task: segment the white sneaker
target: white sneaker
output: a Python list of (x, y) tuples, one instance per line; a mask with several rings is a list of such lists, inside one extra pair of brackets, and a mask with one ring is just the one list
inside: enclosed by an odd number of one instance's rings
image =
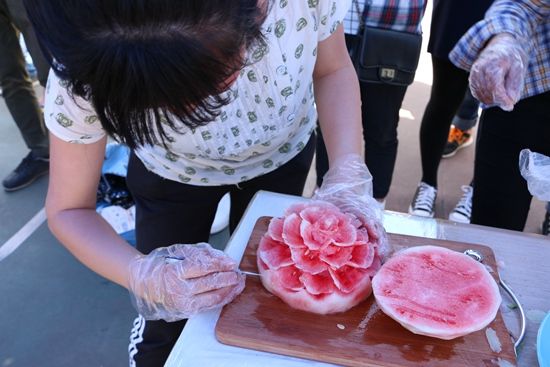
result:
[(423, 182), (420, 182), (417, 189), (410, 206), (409, 207), (409, 214), (425, 217), (434, 217), (435, 202), (437, 194), (437, 189)]
[(217, 211), (211, 228), (210, 233), (213, 234), (220, 232), (227, 227), (229, 223), (230, 209), (230, 196), (227, 192), (222, 198), (218, 204)]
[(449, 215), (449, 220), (461, 223), (470, 223), (471, 214), (472, 210), (472, 205), (473, 187), (468, 185), (463, 185), (461, 188), (463, 192), (462, 196), (455, 207)]

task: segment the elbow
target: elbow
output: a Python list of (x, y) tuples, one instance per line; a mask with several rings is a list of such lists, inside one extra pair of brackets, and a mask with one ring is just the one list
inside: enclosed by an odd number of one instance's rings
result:
[(55, 234), (56, 232), (56, 225), (57, 219), (59, 216), (60, 211), (61, 213), (61, 209), (52, 203), (52, 201), (49, 197), (46, 199), (45, 208), (46, 218), (48, 227), (51, 232)]

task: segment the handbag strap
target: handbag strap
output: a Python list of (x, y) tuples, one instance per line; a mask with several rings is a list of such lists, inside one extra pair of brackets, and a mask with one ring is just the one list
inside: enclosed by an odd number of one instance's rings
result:
[(365, 22), (364, 11), (365, 10), (361, 11), (360, 6), (358, 0), (353, 0), (353, 3), (356, 11), (359, 16), (359, 30), (363, 29), (365, 26)]

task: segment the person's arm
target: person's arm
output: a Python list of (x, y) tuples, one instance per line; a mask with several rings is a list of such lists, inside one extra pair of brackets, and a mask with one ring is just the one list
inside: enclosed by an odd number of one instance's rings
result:
[(320, 125), (324, 138), (330, 165), (345, 155), (352, 154), (361, 155), (362, 145), (361, 100), (357, 76), (346, 47), (343, 27), (341, 24), (334, 33), (318, 45), (318, 56), (314, 71), (314, 90)]
[(137, 256), (139, 252), (127, 244), (96, 211), (96, 194), (105, 152), (106, 138), (92, 144), (73, 144), (65, 142), (50, 133), (50, 178), (46, 206), (49, 227), (53, 233), (67, 249), (83, 263), (91, 269), (108, 279), (128, 288), (128, 266), (131, 260)]
[(550, 0), (496, 0), (491, 6), (487, 12), (483, 20), (478, 22), (468, 30), (449, 54), (450, 61), (460, 68), (469, 71), (479, 55), (493, 37), (497, 35), (506, 33), (517, 39), (518, 45), (526, 55), (530, 54), (534, 46), (535, 32), (540, 23), (547, 20), (550, 15)]
[(372, 234), (379, 238), (380, 248), (383, 253), (387, 253), (388, 244), (381, 222), (381, 208), (372, 196), (372, 176), (364, 162), (362, 155), (362, 143), (363, 139), (361, 117), (361, 101), (358, 78), (346, 48), (343, 27), (339, 26), (335, 32), (325, 40), (319, 43), (318, 50), (318, 57), (314, 72), (314, 88), (319, 116), (319, 120), (329, 159), (329, 170), (324, 176), (322, 185), (316, 192), (313, 198), (330, 202), (339, 207), (342, 211), (355, 215), (362, 224), (369, 226)]
[(143, 255), (125, 242), (95, 210), (96, 192), (105, 150), (106, 138), (90, 144), (73, 144), (63, 141), (51, 134), (50, 167), (50, 181), (46, 204), (48, 223), (52, 232), (68, 250), (90, 269), (110, 280), (129, 289), (136, 310), (146, 319), (174, 321), (189, 317), (199, 312), (226, 304), (235, 298), (244, 288), (244, 276), (238, 271), (238, 264), (221, 251), (213, 249), (206, 243), (195, 245), (177, 244), (157, 249), (147, 255)]
[(541, 23), (547, 20), (550, 15), (550, 0), (497, 0), (487, 12), (484, 19), (473, 26), (461, 39), (449, 55), (450, 60), (457, 66), (470, 72), (470, 87), (473, 95), (486, 106), (498, 106), (507, 111), (512, 110), (515, 104), (520, 100), (524, 85), (524, 81), (530, 59), (536, 42), (536, 33)]

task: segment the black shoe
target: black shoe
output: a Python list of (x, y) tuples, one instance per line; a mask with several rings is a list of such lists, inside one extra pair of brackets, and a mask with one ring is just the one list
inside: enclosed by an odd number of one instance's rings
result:
[(32, 152), (26, 156), (13, 172), (6, 177), (2, 182), (5, 191), (15, 191), (26, 187), (42, 176), (48, 173), (49, 169), (49, 158), (45, 157), (35, 157)]
[(545, 235), (549, 235), (550, 233), (550, 212), (546, 211), (545, 216), (542, 226), (542, 234)]

